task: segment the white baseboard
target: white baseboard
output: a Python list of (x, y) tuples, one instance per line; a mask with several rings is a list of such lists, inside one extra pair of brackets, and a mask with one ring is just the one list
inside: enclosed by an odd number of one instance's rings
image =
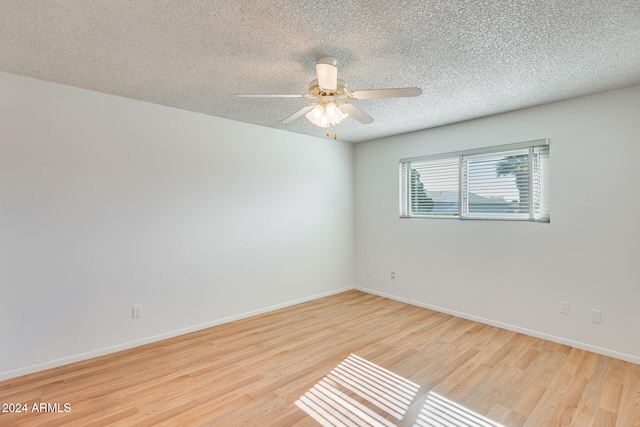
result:
[(240, 314), (219, 319), (206, 323), (145, 338), (138, 340), (96, 350), (88, 352), (65, 357), (9, 371), (0, 372), (0, 381), (9, 379), (57, 367), (105, 355), (182, 335), (249, 317), (273, 311), (305, 302), (348, 291), (354, 289), (353, 287), (346, 287), (283, 303)]
[(571, 340), (524, 328), (460, 312), (400, 297), (360, 286), (356, 286), (355, 289), (364, 292), (424, 308), (489, 325), (535, 337), (599, 354), (630, 362), (636, 364), (640, 364), (640, 357), (607, 349), (576, 341)]

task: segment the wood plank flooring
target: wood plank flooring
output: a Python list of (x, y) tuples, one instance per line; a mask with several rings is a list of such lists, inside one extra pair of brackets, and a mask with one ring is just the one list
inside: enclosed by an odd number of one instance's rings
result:
[[(27, 413), (0, 413), (0, 426), (52, 426), (63, 425), (92, 426), (112, 425), (123, 426), (315, 426), (319, 423), (294, 403), (350, 355), (354, 354), (419, 385), (419, 389), (402, 420), (387, 415), (389, 421), (398, 426), (431, 425), (420, 416), (428, 396), (442, 396), (462, 408), (506, 426), (640, 426), (640, 366), (619, 360), (360, 292), (354, 290), (129, 350), (9, 380), (0, 383), (0, 404), (27, 404)], [(34, 412), (42, 402), (55, 412)]]

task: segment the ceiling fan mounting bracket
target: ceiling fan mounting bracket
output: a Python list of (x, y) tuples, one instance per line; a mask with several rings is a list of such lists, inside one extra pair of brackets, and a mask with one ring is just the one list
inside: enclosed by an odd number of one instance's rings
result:
[(331, 65), (335, 67), (337, 65), (337, 61), (335, 58), (331, 57), (323, 57), (319, 59), (318, 59), (317, 63), (320, 64), (326, 64)]

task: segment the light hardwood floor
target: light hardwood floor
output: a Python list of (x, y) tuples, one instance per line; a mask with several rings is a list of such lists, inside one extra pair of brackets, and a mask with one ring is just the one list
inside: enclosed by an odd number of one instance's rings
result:
[[(0, 382), (0, 403), (27, 403), (28, 413), (0, 413), (0, 425), (24, 426), (59, 425), (99, 426), (111, 424), (121, 426), (179, 425), (246, 426), (314, 426), (318, 423), (294, 403), (346, 358), (354, 354), (421, 386), (402, 420), (386, 416), (394, 425), (413, 426), (429, 393), (436, 393), (465, 408), (506, 426), (640, 426), (640, 366), (611, 358), (375, 296), (354, 290), (152, 344), (50, 370)], [(32, 411), (34, 403), (58, 403), (62, 412), (40, 413)], [(70, 412), (64, 412), (64, 403), (70, 404)]]

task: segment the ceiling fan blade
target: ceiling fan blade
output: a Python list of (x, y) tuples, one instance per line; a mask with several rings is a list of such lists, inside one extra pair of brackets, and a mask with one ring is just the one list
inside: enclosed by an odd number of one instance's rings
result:
[(321, 89), (332, 90), (337, 90), (337, 69), (336, 65), (337, 61), (333, 58), (325, 57), (320, 59), (316, 65), (316, 68), (318, 80), (318, 84)]
[(270, 94), (236, 94), (237, 97), (255, 97), (276, 98), (297, 98), (306, 97), (306, 95), (300, 95), (294, 94), (290, 95)]
[(281, 123), (287, 123), (292, 121), (307, 113), (313, 109), (316, 104), (312, 104), (306, 106), (299, 110), (297, 112), (281, 121)]
[(348, 93), (347, 96), (352, 99), (366, 99), (383, 98), (406, 97), (414, 97), (418, 96), (422, 94), (422, 89), (415, 87), (411, 87), (409, 88), (397, 88), (383, 89), (363, 90), (359, 90), (353, 91)]
[(346, 103), (338, 107), (343, 113), (347, 113), (351, 117), (363, 124), (371, 124), (374, 120), (373, 118), (358, 108), (350, 104)]

